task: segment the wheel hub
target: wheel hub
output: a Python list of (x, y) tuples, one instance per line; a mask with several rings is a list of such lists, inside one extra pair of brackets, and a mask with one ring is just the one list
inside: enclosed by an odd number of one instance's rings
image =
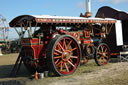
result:
[(68, 61), (69, 58), (70, 60), (70, 53), (65, 51), (64, 53), (63, 51), (62, 60), (67, 61)]
[(106, 56), (106, 53), (103, 53), (103, 56)]

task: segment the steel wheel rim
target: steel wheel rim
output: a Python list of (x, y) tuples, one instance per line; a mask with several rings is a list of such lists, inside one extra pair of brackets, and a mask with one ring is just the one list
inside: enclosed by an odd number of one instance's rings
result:
[(77, 68), (79, 64), (80, 58), (80, 51), (78, 46), (76, 42), (77, 41), (75, 41), (71, 38), (67, 37), (63, 37), (65, 38), (60, 39), (56, 44), (53, 51), (53, 60), (54, 66), (57, 70), (59, 72), (64, 75), (67, 75), (73, 73)]
[(101, 45), (100, 47), (99, 45), (97, 52), (96, 57), (99, 65), (103, 65), (108, 63), (110, 54), (109, 48), (105, 45)]

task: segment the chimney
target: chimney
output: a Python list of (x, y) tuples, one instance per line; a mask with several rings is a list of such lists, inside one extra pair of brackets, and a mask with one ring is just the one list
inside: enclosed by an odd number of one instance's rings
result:
[(86, 11), (85, 16), (87, 17), (91, 17), (92, 16), (91, 9), (91, 1), (90, 0), (86, 0)]

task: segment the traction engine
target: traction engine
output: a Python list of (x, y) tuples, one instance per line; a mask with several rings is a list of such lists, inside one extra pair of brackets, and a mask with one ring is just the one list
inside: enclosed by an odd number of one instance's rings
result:
[[(67, 17), (47, 16), (37, 16), (23, 15), (16, 18), (10, 22), (10, 26), (15, 28), (19, 35), (20, 35), (21, 45), (21, 51), (19, 55), (21, 56), (24, 64), (27, 68), (29, 71), (33, 73), (37, 71), (40, 72), (47, 70), (51, 71), (58, 74), (59, 75), (67, 75), (71, 74), (76, 71), (80, 64), (84, 64), (87, 63), (87, 62), (90, 57), (94, 57), (95, 60), (98, 66), (99, 65), (100, 66), (108, 63), (110, 55), (109, 47), (104, 43), (101, 41), (105, 38), (106, 34), (107, 28), (115, 23), (115, 20), (109, 19), (93, 19), (81, 17)], [(19, 33), (19, 27), (21, 27), (21, 31)]]
[(16, 31), (19, 35), (20, 36), (21, 50), (19, 54), (23, 62), (26, 67), (31, 73), (35, 73), (36, 71), (41, 72), (45, 71), (47, 70), (55, 73), (59, 75), (68, 75), (73, 73), (77, 70), (80, 65), (85, 64), (87, 63), (89, 58), (92, 57), (94, 58), (97, 64), (97, 65), (101, 66), (107, 64), (109, 60), (110, 56), (110, 51), (108, 46), (104, 43), (102, 43), (102, 41), (106, 36), (108, 33), (108, 29), (110, 29), (116, 22), (117, 21), (113, 19), (99, 18), (87, 18), (91, 15), (89, 10), (85, 16), (81, 14), (81, 17), (69, 17), (59, 16), (39, 15), (22, 15), (15, 18), (10, 22), (10, 27), (14, 27)]

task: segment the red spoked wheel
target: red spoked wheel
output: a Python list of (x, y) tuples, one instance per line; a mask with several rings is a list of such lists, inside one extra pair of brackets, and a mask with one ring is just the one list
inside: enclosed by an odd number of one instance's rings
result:
[(107, 64), (109, 60), (110, 56), (110, 50), (108, 46), (109, 45), (104, 44), (106, 43), (101, 43), (98, 47), (96, 51), (95, 60), (97, 64), (97, 65), (101, 66)]
[(55, 38), (49, 43), (47, 51), (47, 59), (49, 70), (54, 72), (58, 74), (64, 76), (62, 75), (67, 75), (71, 74), (76, 71), (76, 70), (78, 67), (80, 63), (81, 52), (80, 47), (77, 42), (74, 38), (68, 35), (62, 35), (62, 36)]

